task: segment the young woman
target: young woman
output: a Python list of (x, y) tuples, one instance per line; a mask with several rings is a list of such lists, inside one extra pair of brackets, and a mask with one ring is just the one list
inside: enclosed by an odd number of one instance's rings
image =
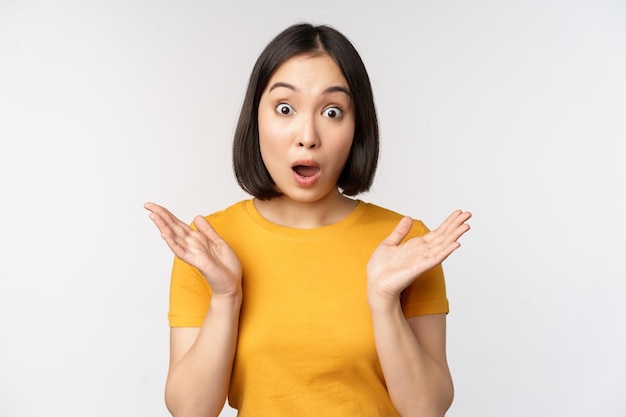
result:
[(467, 212), (455, 211), (432, 233), (421, 222), (351, 197), (370, 189), (378, 159), (378, 128), (370, 81), (358, 53), (344, 36), (330, 27), (301, 24), (289, 27), (268, 44), (253, 69), (234, 139), (234, 170), (240, 186), (254, 197), (206, 217), (197, 216), (189, 227), (163, 207), (147, 202), (151, 217), (174, 254), (169, 318), (171, 329), (170, 364), (166, 387), (166, 403), (173, 416), (218, 416), (227, 398), (241, 417), (252, 416), (442, 416), (452, 403), (453, 387), (446, 359), (445, 322), (448, 308), (441, 262), (460, 246), (457, 239), (469, 229)]

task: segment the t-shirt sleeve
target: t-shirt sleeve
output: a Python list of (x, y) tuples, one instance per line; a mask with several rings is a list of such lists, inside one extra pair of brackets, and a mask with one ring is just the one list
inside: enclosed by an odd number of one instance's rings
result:
[[(443, 269), (441, 265), (437, 266), (423, 274), (404, 290), (401, 295), (401, 302), (403, 313), (406, 318), (422, 315), (449, 313), (449, 306), (446, 291)], [(409, 238), (423, 235), (429, 232), (428, 228), (420, 221), (415, 220)]]
[(170, 289), (170, 306), (168, 316), (170, 327), (201, 327), (209, 307), (211, 295), (211, 289), (207, 281), (197, 269), (176, 257), (175, 256), (172, 271)]

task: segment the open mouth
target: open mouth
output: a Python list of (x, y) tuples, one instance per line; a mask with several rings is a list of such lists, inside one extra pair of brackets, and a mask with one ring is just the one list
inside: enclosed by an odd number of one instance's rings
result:
[(298, 186), (305, 187), (312, 187), (319, 179), (321, 175), (321, 169), (317, 162), (308, 160), (304, 160), (302, 161), (296, 161), (292, 167), (293, 176), (295, 181)]
[(301, 177), (302, 177), (306, 178), (315, 176), (320, 170), (320, 168), (315, 166), (303, 165), (296, 165), (292, 167), (292, 168), (295, 173)]

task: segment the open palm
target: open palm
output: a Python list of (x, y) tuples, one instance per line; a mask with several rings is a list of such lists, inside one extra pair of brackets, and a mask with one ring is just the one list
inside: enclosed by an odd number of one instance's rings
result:
[(241, 265), (235, 253), (225, 241), (221, 238), (204, 217), (198, 215), (193, 222), (195, 229), (175, 217), (168, 209), (153, 203), (146, 203), (145, 208), (151, 212), (150, 217), (161, 233), (162, 237), (176, 256), (185, 262), (197, 268), (203, 275), (210, 285), (214, 295), (223, 295), (232, 294), (240, 290), (242, 270)]
[(390, 234), (377, 248), (372, 255), (367, 265), (368, 287), (380, 295), (391, 298), (395, 298), (419, 276), (439, 264), (461, 245), (457, 240), (471, 227), (465, 222), (471, 217), (471, 213), (456, 210), (436, 229), (420, 237), (416, 237), (401, 243), (408, 234), (413, 224), (412, 218), (404, 217)]

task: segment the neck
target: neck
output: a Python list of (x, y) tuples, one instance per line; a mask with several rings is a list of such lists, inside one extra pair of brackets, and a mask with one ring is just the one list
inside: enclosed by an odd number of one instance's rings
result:
[(320, 200), (310, 202), (294, 200), (286, 196), (264, 201), (255, 198), (254, 202), (255, 206), (261, 215), (269, 221), (280, 226), (302, 229), (311, 229), (325, 226), (336, 223), (340, 221), (351, 213), (358, 203), (357, 201), (343, 196), (337, 189), (336, 192), (332, 192)]

